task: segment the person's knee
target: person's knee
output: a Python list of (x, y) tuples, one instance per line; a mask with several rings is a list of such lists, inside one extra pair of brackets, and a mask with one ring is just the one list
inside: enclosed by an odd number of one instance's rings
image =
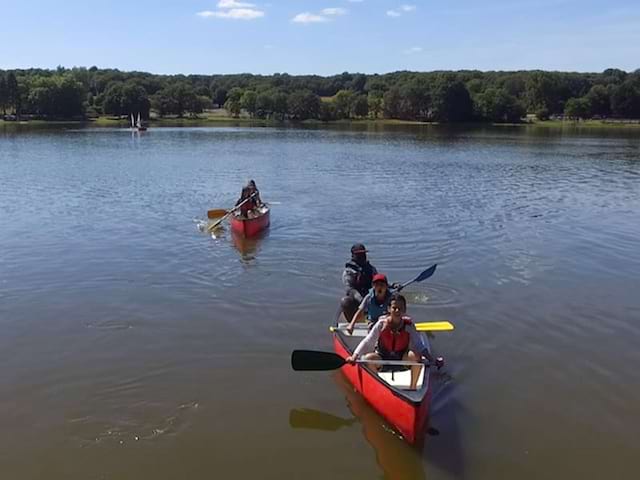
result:
[(358, 306), (358, 302), (354, 298), (350, 296), (346, 296), (341, 299), (341, 307), (344, 314), (346, 318), (350, 321), (353, 316), (357, 310)]
[(419, 361), (420, 359), (420, 357), (413, 351), (409, 351), (407, 354), (407, 359), (411, 361)]

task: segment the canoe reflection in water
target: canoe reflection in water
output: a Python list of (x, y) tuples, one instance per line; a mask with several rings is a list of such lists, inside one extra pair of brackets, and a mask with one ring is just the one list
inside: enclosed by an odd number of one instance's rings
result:
[(308, 409), (291, 409), (289, 421), (291, 427), (327, 431), (336, 431), (344, 427), (349, 427), (358, 422), (362, 424), (362, 428), (366, 439), (376, 452), (377, 463), (383, 471), (385, 479), (393, 480), (424, 479), (425, 473), (421, 455), (421, 449), (410, 446), (389, 428), (385, 424), (384, 420), (367, 404), (364, 398), (355, 391), (342, 374), (336, 373), (333, 377), (335, 382), (345, 394), (349, 407), (355, 417), (349, 418), (344, 418), (320, 411)]
[(345, 395), (348, 406), (354, 416), (349, 419), (313, 409), (294, 409), (290, 410), (289, 423), (292, 428), (309, 429), (334, 432), (344, 428), (352, 428), (355, 424), (360, 423), (365, 437), (376, 453), (376, 460), (383, 472), (385, 480), (426, 480), (425, 466), (432, 467), (443, 472), (447, 478), (466, 479), (465, 461), (461, 441), (461, 431), (459, 427), (459, 416), (465, 412), (455, 398), (453, 382), (447, 380), (448, 374), (441, 375), (446, 380), (438, 379), (438, 388), (434, 391), (431, 409), (431, 422), (439, 428), (429, 428), (423, 444), (409, 445), (387, 426), (383, 418), (377, 414), (361, 395), (357, 393), (341, 373), (337, 372), (332, 378)]
[(252, 237), (248, 238), (231, 230), (230, 233), (234, 246), (239, 253), (243, 262), (250, 262), (255, 260), (260, 249), (261, 244), (269, 234), (269, 230), (267, 229)]

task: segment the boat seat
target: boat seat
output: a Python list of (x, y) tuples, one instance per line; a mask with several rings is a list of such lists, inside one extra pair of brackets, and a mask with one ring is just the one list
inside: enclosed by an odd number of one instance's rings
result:
[[(378, 372), (379, 377), (383, 379), (387, 383), (399, 389), (409, 389), (411, 380), (411, 373), (410, 368), (406, 370), (396, 371), (384, 371)], [(417, 389), (421, 389), (423, 383), (424, 375), (424, 367), (418, 380)]]
[[(365, 337), (369, 332), (368, 325), (365, 323), (357, 323), (351, 336), (352, 337)], [(342, 330), (347, 328), (349, 324), (347, 323), (339, 323), (338, 328)], [(345, 332), (345, 335), (348, 336), (348, 332)]]

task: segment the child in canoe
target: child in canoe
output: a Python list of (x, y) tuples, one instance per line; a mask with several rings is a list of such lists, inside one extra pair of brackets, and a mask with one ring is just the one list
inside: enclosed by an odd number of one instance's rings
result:
[(379, 318), (387, 313), (390, 300), (392, 296), (387, 278), (384, 274), (378, 273), (373, 276), (372, 283), (372, 288), (366, 296), (365, 296), (347, 328), (348, 334), (352, 334), (356, 323), (362, 320), (366, 313), (367, 323), (371, 326), (375, 324)]
[[(352, 364), (361, 357), (365, 360), (400, 360), (412, 362), (420, 362), (423, 356), (430, 362), (434, 361), (422, 336), (417, 330), (410, 317), (406, 315), (406, 299), (401, 295), (395, 292), (390, 298), (388, 310), (388, 315), (380, 317), (369, 333), (360, 343), (350, 357), (346, 358), (347, 362)], [(411, 380), (410, 389), (416, 389), (422, 366), (414, 364), (411, 368)], [(371, 367), (377, 370), (381, 367), (373, 363)]]

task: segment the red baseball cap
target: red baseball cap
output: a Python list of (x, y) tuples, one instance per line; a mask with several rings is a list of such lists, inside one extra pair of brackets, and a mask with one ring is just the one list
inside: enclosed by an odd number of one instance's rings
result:
[(385, 282), (383, 283), (388, 284), (388, 281), (386, 275), (379, 273), (378, 273), (373, 276), (372, 283), (381, 282)]

